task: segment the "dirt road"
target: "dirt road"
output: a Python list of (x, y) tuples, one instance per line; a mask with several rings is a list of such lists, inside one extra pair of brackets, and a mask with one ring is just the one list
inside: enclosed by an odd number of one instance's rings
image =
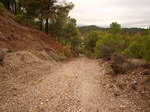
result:
[(113, 88), (113, 86), (108, 85), (107, 82), (107, 78), (105, 78), (106, 68), (103, 63), (105, 63), (97, 60), (89, 59), (88, 58), (84, 56), (80, 56), (80, 57), (71, 61), (63, 63), (54, 67), (53, 71), (51, 71), (47, 68), (43, 68), (39, 71), (45, 73), (45, 75), (37, 80), (33, 81), (27, 87), (25, 87), (21, 84), (18, 86), (23, 88), (19, 90), (20, 91), (11, 97), (8, 97), (3, 100), (3, 102), (0, 102), (0, 112), (130, 112), (128, 111), (135, 112), (140, 112), (136, 110), (138, 108), (132, 108), (132, 103), (128, 100), (130, 99), (123, 98), (119, 98), (115, 97), (113, 91), (109, 88)]
[(1, 112), (9, 111), (14, 112), (19, 112), (23, 111), (28, 112), (59, 112), (81, 112), (79, 111), (88, 112), (97, 112), (100, 108), (100, 104), (99, 99), (100, 101), (99, 92), (100, 94), (99, 87), (100, 84), (99, 79), (100, 77), (103, 73), (103, 71), (98, 62), (94, 60), (91, 60), (83, 56), (80, 57), (80, 58), (72, 60), (72, 61), (59, 65), (54, 69), (52, 73), (49, 73), (47, 68), (45, 72), (44, 68), (43, 71), (44, 72), (48, 74), (46, 75), (36, 82), (35, 82), (31, 85), (25, 89), (23, 87), (23, 92), (17, 93), (17, 95), (10, 98), (8, 98), (7, 102), (1, 106)]

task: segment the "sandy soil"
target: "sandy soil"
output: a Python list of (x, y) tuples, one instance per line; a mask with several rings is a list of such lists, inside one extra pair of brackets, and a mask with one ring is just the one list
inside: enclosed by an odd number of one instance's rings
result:
[[(12, 78), (6, 80), (6, 75), (1, 83), (0, 102), (0, 112), (149, 112), (149, 110), (142, 110), (139, 106), (135, 104), (131, 97), (127, 96), (122, 96), (123, 92), (118, 94), (114, 91), (120, 92), (118, 88), (109, 80), (110, 76), (105, 74), (108, 74), (108, 69), (105, 62), (101, 60), (88, 59), (88, 58), (82, 55), (79, 58), (71, 60), (72, 61), (60, 63), (48, 62), (47, 61), (38, 63), (34, 60), (35, 63), (32, 62), (32, 65), (27, 68), (26, 65), (23, 69), (26, 74), (29, 77), (33, 75), (29, 80), (27, 77), (17, 76), (16, 80)], [(9, 82), (6, 87), (6, 82), (10, 81)], [(35, 67), (33, 64), (36, 64)], [(27, 69), (28, 73), (26, 71)]]

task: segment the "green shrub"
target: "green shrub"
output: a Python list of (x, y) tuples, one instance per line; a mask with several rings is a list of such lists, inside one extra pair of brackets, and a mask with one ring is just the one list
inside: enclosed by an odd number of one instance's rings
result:
[(124, 54), (133, 58), (142, 59), (146, 59), (144, 60), (150, 61), (150, 48), (149, 50), (150, 43), (150, 35), (146, 35), (148, 36), (140, 37), (135, 41), (133, 41), (129, 47), (123, 51), (123, 55)]
[(75, 52), (74, 54), (74, 58), (78, 58), (79, 56), (78, 52)]
[(28, 18), (27, 13), (28, 12), (23, 11), (21, 14), (22, 19), (26, 19), (25, 20)]
[(65, 56), (61, 56), (57, 59), (59, 59), (59, 61), (63, 61), (67, 59), (67, 57)]
[(61, 40), (60, 43), (65, 46), (65, 40)]
[(108, 34), (106, 35), (101, 39), (98, 40), (94, 49), (95, 54), (96, 58), (103, 58), (110, 59), (111, 55), (116, 52), (121, 51), (124, 45), (124, 39), (123, 41), (120, 34), (111, 35), (113, 34)]
[(63, 53), (61, 53), (59, 59), (59, 61), (63, 61), (67, 59), (67, 56)]
[(5, 10), (5, 9), (2, 3), (0, 1), (0, 14), (2, 15)]
[(63, 61), (67, 59), (67, 56), (64, 55), (64, 53), (61, 53), (60, 56), (52, 56), (52, 57), (56, 62)]
[(90, 51), (86, 50), (86, 53), (85, 51), (86, 56), (91, 57), (89, 58), (93, 58), (94, 57), (94, 53)]
[(100, 53), (100, 57), (105, 59), (110, 60), (113, 53), (117, 52), (118, 50), (116, 46), (113, 42), (109, 41), (108, 42), (103, 44), (100, 48), (100, 50), (99, 48), (101, 55)]
[(87, 35), (89, 36), (86, 36), (84, 40), (85, 46), (86, 49), (92, 52), (94, 52), (94, 48), (96, 44), (97, 41), (102, 38), (102, 32), (100, 31), (92, 31)]
[(22, 19), (21, 15), (18, 15), (14, 16), (13, 20), (18, 23), (22, 23), (23, 19)]
[(58, 57), (54, 56), (51, 57), (57, 62), (59, 62), (60, 61)]

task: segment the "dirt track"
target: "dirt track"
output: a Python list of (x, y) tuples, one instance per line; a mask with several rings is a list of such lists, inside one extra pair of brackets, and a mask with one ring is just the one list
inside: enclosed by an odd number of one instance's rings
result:
[[(44, 65), (40, 64), (32, 69), (30, 66), (28, 70), (32, 70), (28, 76), (28, 78), (30, 74), (33, 75), (32, 72), (35, 74), (45, 74), (43, 75), (34, 75), (37, 77), (32, 77), (29, 82), (23, 83), (20, 79), (21, 83), (17, 82), (13, 79), (10, 83), (12, 85), (16, 85), (16, 88), (14, 88), (10, 91), (11, 86), (5, 87), (3, 91), (1, 91), (0, 98), (1, 98), (0, 105), (0, 112), (149, 112), (147, 111), (141, 111), (141, 108), (136, 105), (135, 106), (135, 102), (131, 101), (129, 95), (123, 92), (119, 94), (119, 98), (113, 95), (117, 93), (115, 91), (119, 91), (114, 84), (110, 81), (112, 79), (106, 74), (106, 70), (108, 73), (108, 69), (105, 63), (101, 60), (97, 60), (89, 59), (84, 56), (80, 56), (80, 57), (71, 61), (67, 62), (60, 63), (53, 65), (49, 66), (50, 62), (46, 62)], [(10, 93), (7, 96), (6, 90), (7, 88)], [(1, 87), (2, 87), (6, 81), (3, 81)], [(24, 81), (29, 80), (24, 77)], [(15, 90), (18, 92), (14, 94)], [(25, 70), (27, 67), (22, 68)], [(36, 67), (40, 68), (39, 71)], [(43, 68), (39, 65), (44, 66)], [(20, 75), (17, 79), (21, 77)], [(6, 92), (2, 92), (5, 90)]]
[(92, 112), (96, 112), (99, 110), (100, 106), (99, 87), (100, 84), (99, 79), (103, 72), (99, 66), (99, 63), (94, 60), (87, 59), (86, 57), (82, 56), (78, 59), (74, 59), (74, 60), (55, 67), (52, 73), (43, 70), (43, 72), (47, 73), (47, 75), (46, 75), (36, 82), (29, 87), (23, 90), (24, 91), (19, 93), (15, 96), (10, 98), (8, 98), (7, 102), (0, 107), (1, 111), (2, 112), (8, 111), (13, 112), (19, 112), (23, 111), (28, 112), (64, 112), (79, 112), (81, 111), (86, 112), (90, 111)]

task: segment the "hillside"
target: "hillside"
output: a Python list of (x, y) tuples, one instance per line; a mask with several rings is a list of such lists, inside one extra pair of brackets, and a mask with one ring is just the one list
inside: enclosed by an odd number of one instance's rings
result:
[(39, 50), (50, 49), (57, 53), (63, 52), (62, 51), (63, 46), (57, 41), (48, 34), (46, 34), (38, 30), (37, 30), (31, 25), (27, 22), (24, 21), (22, 24), (17, 23), (12, 19), (14, 16), (11, 12), (7, 11), (5, 11), (3, 15), (0, 15), (0, 48), (4, 48), (9, 49), (14, 51), (19, 50)]
[[(108, 28), (103, 28), (93, 25), (89, 25), (91, 26), (83, 26), (79, 27), (78, 26), (79, 30), (83, 36), (85, 36), (91, 31), (95, 31), (99, 30), (104, 31), (108, 31)], [(132, 36), (137, 33), (139, 32), (141, 35), (145, 35), (147, 31), (146, 29), (138, 28), (122, 28), (122, 32), (121, 33), (122, 35), (127, 32)]]

